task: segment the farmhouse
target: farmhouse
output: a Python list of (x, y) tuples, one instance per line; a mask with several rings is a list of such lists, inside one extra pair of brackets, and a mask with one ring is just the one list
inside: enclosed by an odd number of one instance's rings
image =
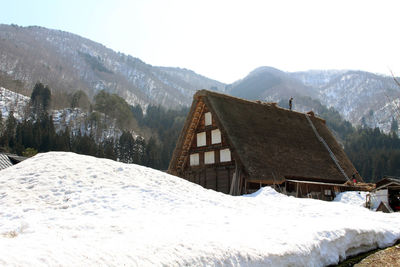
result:
[(192, 106), (176, 146), (168, 171), (169, 173), (183, 178), (207, 188), (229, 194), (236, 195), (253, 192), (262, 186), (270, 185), (284, 193), (301, 197), (310, 197), (322, 199), (332, 199), (335, 193), (348, 190), (355, 189), (353, 181), (362, 182), (362, 179), (326, 125), (324, 120), (315, 116), (312, 112), (305, 114), (278, 107), (275, 103), (266, 103), (258, 101), (250, 101), (206, 90), (200, 90), (194, 96)]

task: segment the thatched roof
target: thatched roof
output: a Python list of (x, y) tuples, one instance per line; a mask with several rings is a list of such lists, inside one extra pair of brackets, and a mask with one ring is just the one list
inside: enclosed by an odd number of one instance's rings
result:
[[(226, 136), (233, 149), (238, 161), (243, 165), (245, 171), (248, 175), (248, 179), (261, 180), (272, 180), (279, 183), (287, 179), (297, 179), (327, 182), (345, 182), (346, 179), (335, 164), (324, 145), (317, 138), (306, 117), (309, 116), (319, 134), (326, 142), (336, 157), (341, 167), (349, 177), (357, 172), (343, 150), (325, 124), (325, 121), (312, 115), (308, 115), (278, 107), (273, 103), (254, 102), (204, 90), (200, 90), (194, 96), (192, 110), (199, 100), (204, 102), (212, 113), (222, 131)], [(178, 143), (173, 158), (184, 152), (179, 148), (185, 135), (185, 129), (190, 121), (189, 117)], [(170, 169), (174, 167), (174, 159), (170, 163)], [(362, 180), (358, 174), (357, 179)]]

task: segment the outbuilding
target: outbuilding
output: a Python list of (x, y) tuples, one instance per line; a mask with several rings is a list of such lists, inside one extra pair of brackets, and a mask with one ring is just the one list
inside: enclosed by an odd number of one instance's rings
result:
[(376, 183), (376, 187), (367, 197), (367, 207), (374, 210), (378, 211), (391, 212), (395, 211), (400, 212), (400, 177), (393, 177), (387, 176), (382, 179)]

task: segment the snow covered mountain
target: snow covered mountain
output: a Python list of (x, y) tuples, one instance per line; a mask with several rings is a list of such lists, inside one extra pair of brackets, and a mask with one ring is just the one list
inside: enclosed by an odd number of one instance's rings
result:
[(255, 70), (243, 79), (227, 87), (232, 95), (253, 99), (259, 99), (269, 101), (273, 101), (286, 103), (290, 97), (294, 97), (294, 101), (296, 109), (302, 111), (313, 108), (305, 105), (296, 97), (310, 97), (319, 101), (324, 105), (334, 108), (342, 114), (343, 118), (349, 121), (354, 125), (364, 124), (370, 127), (379, 127), (386, 132), (389, 132), (392, 119), (400, 120), (398, 109), (400, 96), (400, 87), (395, 84), (392, 77), (374, 74), (369, 72), (345, 70), (315, 70), (303, 72), (285, 72), (269, 67), (262, 67)]
[(100, 44), (70, 33), (57, 30), (53, 30), (40, 27), (21, 27), (13, 25), (0, 25), (0, 86), (8, 87), (2, 81), (20, 81), (22, 88), (29, 91), (37, 81), (47, 84), (53, 90), (67, 92), (82, 90), (92, 97), (103, 89), (111, 93), (116, 93), (125, 99), (130, 105), (139, 104), (143, 106), (150, 104), (160, 104), (166, 107), (174, 107), (191, 104), (194, 91), (202, 88), (223, 91), (226, 86), (222, 83), (207, 78), (185, 69), (155, 67), (145, 63), (137, 58), (114, 51)]
[(345, 119), (356, 125), (365, 124), (371, 127), (379, 127), (387, 133), (390, 129), (392, 118), (399, 120), (397, 111), (398, 105), (396, 105), (400, 96), (400, 89), (391, 77), (380, 75), (362, 71), (352, 71), (333, 71), (322, 72), (314, 71), (292, 74), (301, 79), (305, 85), (312, 86), (319, 90), (318, 98), (322, 104), (333, 107), (341, 113)]
[(295, 98), (295, 108), (303, 112), (313, 108), (300, 101), (300, 97), (310, 97), (329, 107), (333, 107), (341, 113), (345, 119), (356, 125), (363, 124), (372, 127), (378, 127), (388, 132), (393, 118), (400, 120), (399, 105), (400, 89), (390, 77), (360, 71), (342, 70), (316, 70), (290, 73), (269, 67), (258, 68), (242, 79), (230, 85), (225, 84), (207, 78), (187, 69), (166, 67), (156, 67), (145, 63), (137, 58), (114, 51), (100, 44), (70, 33), (38, 27), (21, 27), (13, 25), (0, 25), (0, 86), (28, 95), (37, 81), (47, 84), (54, 91), (68, 93), (83, 90), (91, 98), (101, 90), (120, 95), (131, 105), (139, 104), (145, 109), (148, 104), (158, 104), (173, 108), (190, 105), (195, 91), (199, 89), (210, 89), (245, 98), (286, 103), (291, 96)]

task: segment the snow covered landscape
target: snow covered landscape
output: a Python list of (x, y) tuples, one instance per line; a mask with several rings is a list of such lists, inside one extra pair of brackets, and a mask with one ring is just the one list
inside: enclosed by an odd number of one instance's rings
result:
[(42, 153), (0, 172), (0, 265), (35, 266), (45, 265), (78, 266), (98, 265), (117, 266), (283, 266), (324, 266), (336, 263), (350, 255), (375, 248), (389, 246), (400, 238), (400, 214), (386, 214), (370, 211), (361, 207), (363, 196), (353, 192), (347, 196), (339, 196), (334, 203), (310, 199), (298, 199), (280, 194), (267, 186), (251, 195), (234, 197), (206, 189), (182, 179), (149, 168), (65, 152)]

